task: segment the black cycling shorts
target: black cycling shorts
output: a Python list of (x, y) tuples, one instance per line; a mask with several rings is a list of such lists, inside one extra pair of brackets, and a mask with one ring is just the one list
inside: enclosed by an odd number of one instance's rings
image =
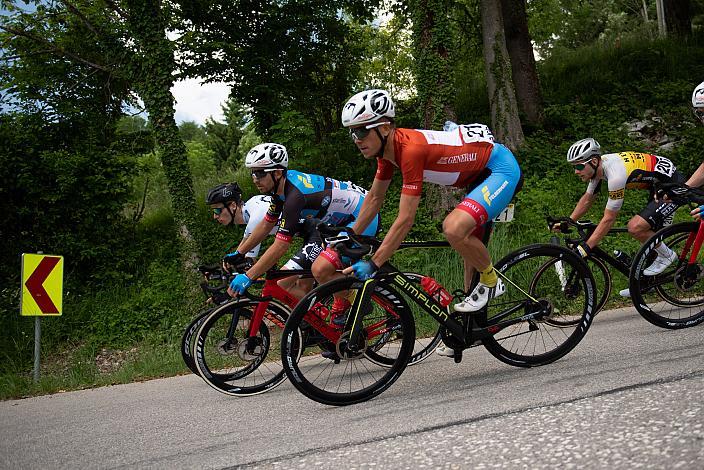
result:
[[(653, 231), (657, 231), (664, 227), (672, 224), (674, 214), (679, 206), (671, 202), (657, 201), (654, 198), (654, 194), (651, 192), (650, 201), (647, 205), (639, 214), (639, 215), (648, 222)], [(679, 183), (684, 183), (685, 179), (684, 175), (678, 171), (675, 171), (671, 178), (670, 182)]]

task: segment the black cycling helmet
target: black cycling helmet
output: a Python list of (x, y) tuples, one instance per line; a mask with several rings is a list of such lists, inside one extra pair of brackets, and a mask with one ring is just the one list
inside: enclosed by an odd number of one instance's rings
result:
[(237, 183), (226, 183), (217, 186), (209, 190), (205, 200), (206, 204), (210, 205), (220, 203), (226, 204), (232, 200), (238, 204), (242, 201), (242, 191)]

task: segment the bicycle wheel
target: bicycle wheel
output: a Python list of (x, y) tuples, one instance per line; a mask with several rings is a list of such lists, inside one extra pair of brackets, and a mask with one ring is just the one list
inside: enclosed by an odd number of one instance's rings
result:
[(193, 345), (192, 341), (200, 327), (204, 318), (213, 311), (217, 307), (212, 307), (200, 312), (191, 322), (184, 331), (181, 340), (181, 353), (185, 364), (195, 375), (199, 375), (196, 364), (193, 352)]
[[(597, 298), (597, 305), (594, 314), (595, 316), (603, 309), (611, 294), (612, 290), (612, 277), (608, 267), (604, 261), (594, 256), (591, 256), (585, 260), (594, 278)], [(574, 294), (579, 288), (578, 283), (574, 283), (566, 274), (561, 262), (554, 263), (548, 262), (542, 266), (536, 274), (536, 278), (540, 276), (542, 270), (547, 269), (555, 269), (560, 279), (561, 289), (565, 292)], [(560, 239), (555, 235), (551, 240), (551, 244), (560, 245)]]
[[(514, 366), (529, 367), (547, 364), (562, 357), (575, 347), (587, 332), (596, 310), (596, 300), (593, 276), (582, 259), (566, 247), (546, 244), (538, 244), (524, 247), (506, 256), (495, 265), (506, 285), (506, 292), (488, 304), (487, 311), (487, 325), (498, 330), (492, 337), (483, 340), (484, 345), (489, 352), (501, 361)], [(555, 266), (560, 262), (566, 275), (574, 277), (575, 291), (563, 292), (561, 278)], [(541, 276), (534, 275), (542, 268)]]
[(304, 297), (293, 311), (284, 329), (281, 347), (284, 370), (295, 387), (308, 398), (324, 404), (340, 406), (362, 402), (372, 398), (387, 389), (400, 375), (408, 363), (415, 341), (413, 318), (404, 299), (381, 280), (377, 281), (372, 297), (370, 312), (362, 318), (363, 326), (361, 341), (352, 353), (348, 347), (349, 333), (344, 327), (335, 327), (323, 314), (332, 307), (334, 293), (347, 291), (351, 299), (360, 294), (366, 282), (351, 278), (342, 278), (319, 286)]
[(251, 319), (259, 302), (244, 299), (227, 303), (214, 310), (203, 320), (197, 335), (194, 351), (198, 373), (211, 387), (227, 395), (238, 396), (254, 395), (268, 391), (281, 384), (285, 379), (282, 365), (278, 362), (279, 356), (280, 334), (289, 315), (288, 308), (272, 299), (269, 304), (263, 320), (255, 338), (248, 338)]
[[(687, 240), (694, 240), (699, 229), (699, 223), (683, 223), (666, 227), (659, 231), (644, 244), (634, 258), (629, 279), (629, 286), (633, 302), (637, 310), (647, 321), (662, 328), (677, 329), (698, 325), (704, 321), (704, 266), (703, 262), (704, 253), (700, 252), (694, 264), (688, 264), (693, 244)], [(663, 242), (678, 255), (678, 259), (661, 273), (654, 276), (645, 276), (644, 271), (653, 261), (657, 255), (655, 248)]]
[[(541, 282), (541, 277), (549, 270), (554, 270), (558, 277), (560, 282), (560, 288), (563, 294), (568, 297), (576, 298), (581, 295), (581, 281), (577, 271), (565, 269), (565, 263), (562, 261), (547, 260), (536, 272), (531, 285), (531, 290)], [(594, 277), (596, 293), (598, 297), (594, 315), (595, 316), (601, 311), (608, 300), (612, 289), (612, 278), (607, 265), (599, 258), (591, 257), (586, 260), (589, 269)], [(580, 318), (576, 317), (572, 319), (564, 318), (555, 318), (547, 321), (553, 322), (556, 325), (568, 325), (580, 321)]]
[[(413, 302), (409, 307), (413, 315), (415, 328), (415, 338), (413, 350), (408, 365), (414, 365), (420, 363), (431, 355), (435, 350), (441, 341), (441, 325), (417, 305)], [(424, 276), (416, 273), (404, 272), (404, 276), (418, 285), (418, 290), (422, 289), (420, 285), (421, 280)]]

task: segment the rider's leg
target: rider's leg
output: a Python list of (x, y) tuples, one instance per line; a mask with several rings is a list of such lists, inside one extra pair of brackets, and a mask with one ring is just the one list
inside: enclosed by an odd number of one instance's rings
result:
[[(641, 213), (635, 216), (628, 223), (629, 233), (644, 244), (657, 230), (672, 223), (673, 215), (677, 208), (675, 204), (662, 201), (656, 201), (652, 200)], [(646, 276), (653, 276), (661, 273), (677, 259), (677, 255), (664, 243), (660, 243), (654, 248), (657, 255), (656, 259), (649, 266), (644, 269), (643, 274)]]

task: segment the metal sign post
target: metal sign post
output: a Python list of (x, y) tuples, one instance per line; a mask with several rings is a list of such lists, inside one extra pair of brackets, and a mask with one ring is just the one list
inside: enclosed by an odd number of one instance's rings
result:
[(39, 380), (40, 372), (41, 316), (60, 316), (62, 312), (63, 288), (63, 257), (46, 255), (41, 252), (35, 254), (22, 254), (22, 269), (21, 273), (22, 285), (22, 291), (20, 301), (21, 316), (35, 316), (35, 338), (33, 379), (36, 384)]

